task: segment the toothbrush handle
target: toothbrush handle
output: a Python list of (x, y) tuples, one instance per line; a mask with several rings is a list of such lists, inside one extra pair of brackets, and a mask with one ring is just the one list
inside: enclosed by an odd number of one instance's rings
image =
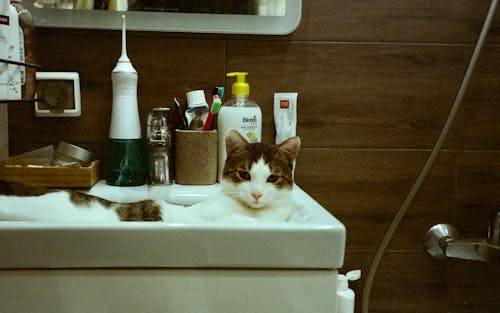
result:
[(211, 129), (211, 124), (213, 115), (209, 110), (207, 117), (207, 118), (203, 127), (203, 130), (206, 131), (210, 131)]

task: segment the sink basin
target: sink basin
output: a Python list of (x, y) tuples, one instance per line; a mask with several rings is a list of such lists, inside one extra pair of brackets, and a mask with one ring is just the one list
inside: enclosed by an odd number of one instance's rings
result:
[[(304, 202), (308, 212), (308, 217), (300, 221), (277, 223), (236, 223), (174, 223), (170, 224), (157, 222), (89, 223), (11, 222), (0, 222), (0, 269), (40, 268), (269, 268), (335, 269), (342, 267), (345, 244), (345, 226), (296, 185), (293, 194), (294, 200)], [(220, 185), (204, 186), (183, 186), (179, 185), (163, 186), (111, 187), (100, 181), (88, 192), (110, 200), (126, 202), (160, 197), (172, 203), (189, 205), (206, 199), (217, 191)]]

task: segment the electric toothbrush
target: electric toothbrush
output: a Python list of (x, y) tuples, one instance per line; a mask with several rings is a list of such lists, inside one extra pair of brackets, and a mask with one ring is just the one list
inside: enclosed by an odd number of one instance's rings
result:
[(139, 115), (137, 96), (137, 89), (138, 75), (136, 70), (131, 63), (128, 57), (126, 47), (126, 17), (122, 14), (122, 50), (121, 55), (112, 73), (113, 98), (112, 111), (108, 144), (108, 154), (106, 176), (106, 180), (107, 184), (117, 186), (135, 186), (145, 184), (146, 180), (141, 129)]

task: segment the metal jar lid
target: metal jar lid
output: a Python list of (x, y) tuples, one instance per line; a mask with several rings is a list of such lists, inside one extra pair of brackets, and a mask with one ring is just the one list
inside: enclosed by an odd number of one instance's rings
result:
[(63, 165), (66, 163), (76, 162), (79, 163), (83, 166), (89, 166), (94, 159), (94, 154), (87, 150), (78, 146), (61, 141), (58, 144), (54, 152), (54, 157), (52, 161), (52, 165)]

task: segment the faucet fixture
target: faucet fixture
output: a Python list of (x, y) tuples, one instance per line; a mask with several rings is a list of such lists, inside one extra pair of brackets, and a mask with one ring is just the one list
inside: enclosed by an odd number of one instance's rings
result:
[(487, 238), (469, 239), (461, 239), (457, 230), (454, 226), (447, 224), (437, 224), (430, 228), (425, 237), (425, 247), (427, 252), (432, 256), (440, 259), (449, 258), (454, 258), (472, 260), (500, 264), (500, 209), (491, 209), (490, 221)]

